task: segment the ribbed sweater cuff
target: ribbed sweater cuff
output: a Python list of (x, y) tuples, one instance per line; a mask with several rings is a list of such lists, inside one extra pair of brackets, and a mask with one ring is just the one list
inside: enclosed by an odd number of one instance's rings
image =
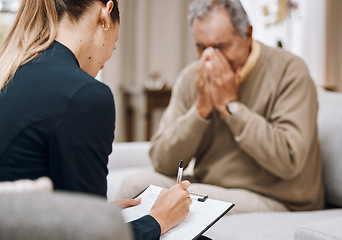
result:
[(239, 111), (227, 119), (226, 120), (227, 123), (234, 135), (234, 137), (237, 142), (242, 141), (240, 140), (244, 138), (245, 132), (244, 130), (248, 124), (249, 120), (250, 122), (252, 117), (251, 115), (251, 111), (243, 104), (241, 104)]
[(201, 129), (205, 130), (208, 125), (210, 122), (210, 120), (205, 119), (202, 117), (200, 115), (197, 110), (196, 104), (191, 107), (191, 109), (187, 112), (186, 117), (188, 120), (189, 118), (189, 128), (194, 129)]

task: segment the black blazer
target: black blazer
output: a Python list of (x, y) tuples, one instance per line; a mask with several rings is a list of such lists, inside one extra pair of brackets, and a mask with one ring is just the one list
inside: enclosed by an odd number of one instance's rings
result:
[[(108, 173), (107, 167), (108, 157), (112, 150), (112, 143), (114, 139), (115, 119), (115, 108), (113, 96), (109, 87), (93, 78), (81, 69), (75, 56), (70, 50), (58, 42), (54, 42), (52, 46), (41, 53), (38, 57), (19, 68), (17, 72), (6, 88), (0, 94), (0, 181), (12, 181), (20, 179), (36, 179), (43, 176), (47, 176), (52, 180), (55, 189), (95, 194), (106, 197), (107, 185), (106, 177)], [(160, 239), (160, 226), (152, 216), (146, 216), (130, 223), (135, 239)]]
[(115, 125), (115, 109), (113, 96), (109, 87), (93, 78), (81, 69), (75, 56), (69, 49), (56, 41), (52, 46), (33, 60), (19, 68), (14, 77), (0, 95), (0, 181), (11, 181), (19, 179), (35, 179), (45, 175), (51, 178), (55, 189), (83, 192), (106, 196), (107, 184), (106, 180), (108, 156), (111, 152)]

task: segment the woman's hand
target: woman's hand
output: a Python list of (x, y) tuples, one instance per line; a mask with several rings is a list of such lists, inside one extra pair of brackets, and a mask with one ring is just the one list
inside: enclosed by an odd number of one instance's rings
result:
[(161, 235), (177, 225), (187, 216), (189, 212), (189, 208), (192, 202), (189, 191), (186, 190), (190, 185), (190, 181), (182, 181), (182, 182), (174, 186), (168, 190), (163, 189), (151, 209), (150, 214), (159, 224), (161, 228)]
[(111, 204), (117, 205), (117, 206), (121, 208), (125, 208), (135, 206), (139, 204), (140, 204), (141, 200), (142, 200), (140, 196), (139, 198), (133, 199), (129, 199), (117, 200), (110, 203)]

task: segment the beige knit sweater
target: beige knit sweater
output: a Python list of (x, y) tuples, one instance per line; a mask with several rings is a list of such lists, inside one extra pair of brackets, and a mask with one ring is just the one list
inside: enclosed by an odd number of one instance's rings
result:
[(214, 111), (210, 120), (204, 120), (198, 114), (196, 108), (196, 95), (195, 78), (197, 70), (197, 64), (193, 63), (181, 73), (174, 86), (170, 103), (162, 118), (159, 129), (153, 138), (150, 153), (155, 170), (169, 176), (176, 176), (179, 162), (182, 158), (186, 166), (194, 156), (196, 160), (194, 171), (196, 177), (203, 183), (229, 188), (244, 188), (275, 199), (283, 203), (291, 210), (311, 210), (323, 208), (323, 187), (321, 173), (321, 160), (317, 132), (317, 114), (318, 106), (316, 89), (304, 62), (299, 58), (289, 53), (279, 49), (271, 48), (261, 44), (261, 52), (258, 62), (240, 87), (239, 100), (244, 104), (237, 113), (225, 121), (220, 119), (219, 114)]

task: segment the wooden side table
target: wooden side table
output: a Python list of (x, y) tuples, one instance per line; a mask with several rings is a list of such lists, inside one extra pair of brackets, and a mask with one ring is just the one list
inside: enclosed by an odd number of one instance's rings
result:
[(133, 86), (123, 87), (124, 103), (125, 114), (126, 130), (126, 140), (129, 142), (134, 141), (133, 137), (134, 131), (134, 115), (136, 107), (135, 108), (134, 97), (143, 97), (146, 107), (144, 116), (145, 126), (145, 140), (149, 141), (153, 134), (152, 129), (153, 124), (152, 120), (152, 116), (153, 112), (157, 109), (163, 108), (164, 110), (168, 106), (171, 95), (171, 89), (167, 88), (159, 90), (152, 90), (144, 88)]

